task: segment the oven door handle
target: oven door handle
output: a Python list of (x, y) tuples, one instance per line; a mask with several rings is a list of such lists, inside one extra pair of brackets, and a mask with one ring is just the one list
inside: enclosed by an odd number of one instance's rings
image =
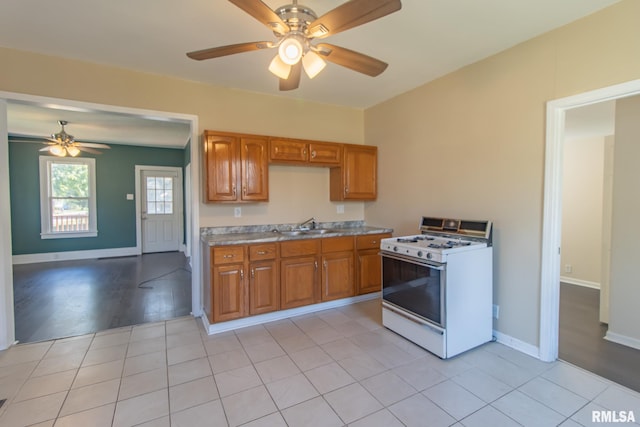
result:
[(382, 252), (379, 254), (383, 257), (393, 259), (400, 261), (407, 262), (418, 265), (422, 265), (433, 269), (442, 271), (445, 270), (445, 265), (443, 264), (436, 263), (425, 261), (418, 259), (407, 257), (402, 256), (386, 252)]

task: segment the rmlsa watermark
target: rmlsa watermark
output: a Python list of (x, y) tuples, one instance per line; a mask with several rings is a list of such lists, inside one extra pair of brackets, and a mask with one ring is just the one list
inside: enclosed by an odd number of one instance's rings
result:
[(601, 410), (592, 410), (592, 423), (635, 423), (636, 419), (635, 416), (634, 411), (623, 411)]

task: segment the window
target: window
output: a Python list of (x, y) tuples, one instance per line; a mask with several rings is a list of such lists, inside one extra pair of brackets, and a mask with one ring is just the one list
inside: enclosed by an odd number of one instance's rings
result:
[(147, 211), (148, 214), (173, 214), (173, 177), (151, 176), (147, 176), (146, 181), (147, 199), (146, 197)]
[(56, 238), (68, 238), (91, 237), (97, 236), (95, 176), (95, 158), (61, 158), (45, 156), (40, 156), (41, 237), (45, 239)]

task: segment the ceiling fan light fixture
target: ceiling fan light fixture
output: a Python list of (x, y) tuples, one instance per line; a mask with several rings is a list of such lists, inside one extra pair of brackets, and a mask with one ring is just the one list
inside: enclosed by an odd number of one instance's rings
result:
[(326, 66), (326, 62), (316, 53), (310, 50), (306, 53), (302, 59), (303, 68), (310, 79), (312, 79), (320, 73)]
[(286, 64), (293, 65), (299, 62), (303, 55), (304, 51), (304, 46), (299, 36), (291, 35), (283, 40), (278, 49), (280, 59)]
[(62, 145), (56, 144), (49, 147), (49, 152), (54, 155), (60, 157), (65, 157), (67, 153), (66, 154), (66, 150)]
[(274, 57), (269, 66), (268, 70), (281, 79), (287, 80), (289, 76), (291, 71), (291, 66), (282, 61), (279, 54)]
[(71, 156), (74, 157), (78, 156), (80, 154), (80, 150), (75, 146), (74, 145), (70, 145), (66, 147), (66, 149), (67, 153)]

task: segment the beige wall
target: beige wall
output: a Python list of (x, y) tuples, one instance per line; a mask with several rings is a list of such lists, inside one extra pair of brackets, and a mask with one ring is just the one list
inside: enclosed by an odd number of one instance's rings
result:
[(613, 200), (611, 259), (610, 318), (607, 336), (613, 334), (630, 340), (640, 349), (640, 309), (640, 277), (638, 268), (640, 232), (638, 221), (640, 217), (640, 197), (638, 183), (640, 179), (640, 146), (639, 142), (640, 128), (640, 95), (616, 101), (616, 137), (614, 153)]
[[(314, 103), (211, 86), (183, 80), (59, 58), (0, 48), (0, 91), (12, 92), (95, 103), (195, 115), (199, 118), (199, 134), (206, 129), (220, 130), (363, 144), (363, 110)], [(314, 169), (271, 166), (270, 187), (270, 203), (242, 205), (243, 217), (233, 217), (233, 205), (201, 205), (200, 226), (279, 223), (300, 221), (315, 215), (319, 221), (359, 220), (364, 218), (364, 204), (360, 202), (345, 203), (345, 214), (337, 214), (335, 204), (329, 201), (329, 174), (327, 169)]]
[[(318, 172), (272, 168), (271, 203), (243, 207), (244, 216), (236, 221), (229, 206), (202, 206), (201, 225), (285, 222), (316, 215), (322, 220), (365, 218), (371, 224), (394, 227), (397, 234), (415, 233), (422, 214), (495, 220), (495, 279), (494, 302), (500, 305), (500, 318), (495, 325), (499, 331), (530, 344), (538, 344), (540, 283), (540, 268), (545, 120), (545, 101), (640, 78), (640, 0), (625, 0), (605, 10), (458, 71), (365, 111), (356, 110), (224, 89), (176, 79), (21, 52), (0, 49), (0, 90), (99, 103), (198, 115), (200, 130), (217, 129), (367, 144), (379, 146), (379, 197), (378, 202), (347, 204), (347, 214), (330, 217), (335, 208), (328, 198), (318, 199), (314, 189), (327, 184)], [(287, 189), (276, 188), (276, 182), (287, 182), (296, 187), (296, 203), (292, 203)]]
[[(566, 140), (564, 144), (562, 204), (561, 278), (569, 283), (582, 284), (599, 288), (602, 274), (602, 253), (603, 197), (605, 136), (579, 139)], [(571, 271), (566, 271), (566, 266), (571, 266)]]
[(400, 233), (416, 232), (418, 217), (427, 214), (466, 218), (492, 219), (495, 223), (494, 302), (500, 305), (500, 319), (495, 322), (496, 330), (537, 347), (539, 340), (539, 311), (545, 132), (545, 109), (547, 101), (639, 78), (640, 74), (640, 1), (626, 0), (607, 9), (443, 77), (426, 85), (367, 110), (365, 114), (365, 142), (379, 147), (380, 159), (379, 201), (365, 207), (366, 221), (388, 225)]

